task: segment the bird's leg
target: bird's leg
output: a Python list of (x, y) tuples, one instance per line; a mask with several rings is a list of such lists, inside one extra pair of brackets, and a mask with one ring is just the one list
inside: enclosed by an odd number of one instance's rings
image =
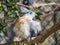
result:
[(28, 37), (28, 42), (32, 41), (31, 40), (31, 36), (29, 39)]

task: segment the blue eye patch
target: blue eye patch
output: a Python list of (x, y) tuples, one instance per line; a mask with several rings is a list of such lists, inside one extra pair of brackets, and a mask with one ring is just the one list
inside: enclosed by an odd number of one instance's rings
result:
[(28, 12), (26, 13), (28, 14), (32, 14), (32, 12), (30, 11)]

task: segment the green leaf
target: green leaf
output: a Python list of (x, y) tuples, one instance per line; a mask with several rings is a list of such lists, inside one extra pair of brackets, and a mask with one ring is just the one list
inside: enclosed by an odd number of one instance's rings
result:
[(40, 20), (40, 16), (43, 14), (40, 12), (36, 12), (37, 15), (34, 17), (39, 20)]
[(0, 13), (3, 9), (3, 8), (1, 4), (0, 5)]

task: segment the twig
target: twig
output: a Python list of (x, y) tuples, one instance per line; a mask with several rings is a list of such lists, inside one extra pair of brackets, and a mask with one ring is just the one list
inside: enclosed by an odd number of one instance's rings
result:
[(29, 6), (21, 4), (16, 4), (19, 6), (25, 7), (31, 9), (31, 6)]

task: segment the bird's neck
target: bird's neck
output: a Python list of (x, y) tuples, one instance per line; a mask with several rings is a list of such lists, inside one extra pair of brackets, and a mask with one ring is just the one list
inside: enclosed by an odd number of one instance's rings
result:
[(35, 15), (29, 14), (24, 16), (27, 17), (28, 17), (32, 19), (35, 18)]

